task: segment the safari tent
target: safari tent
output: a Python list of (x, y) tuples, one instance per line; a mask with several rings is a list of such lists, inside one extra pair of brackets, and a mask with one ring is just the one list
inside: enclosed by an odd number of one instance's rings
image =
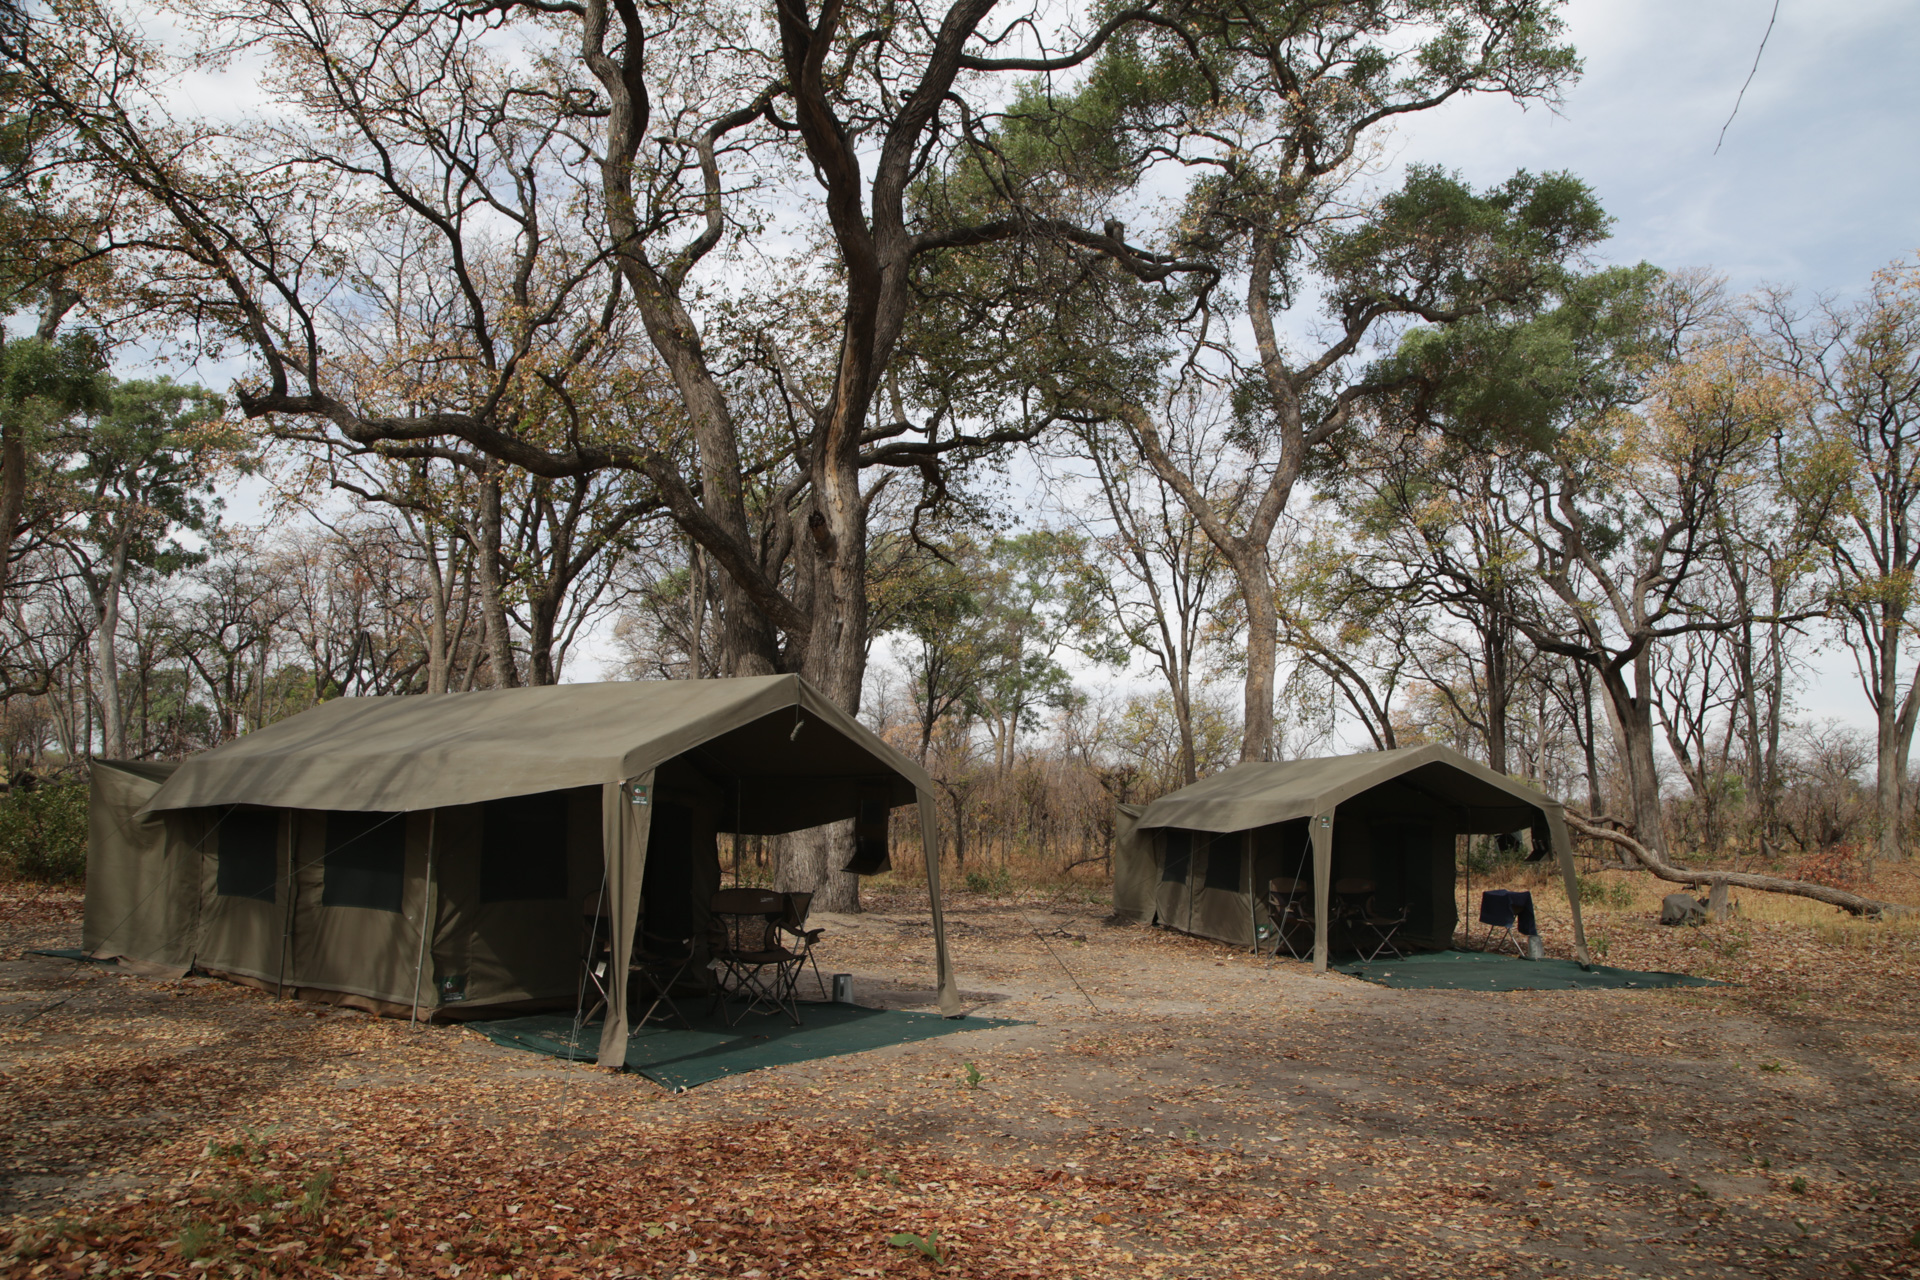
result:
[(1243, 763), (1143, 806), (1122, 806), (1117, 822), (1114, 909), (1121, 916), (1250, 947), (1279, 927), (1266, 910), (1267, 885), (1278, 877), (1310, 882), (1314, 967), (1325, 971), (1331, 946), (1330, 901), (1333, 885), (1349, 876), (1374, 883), (1379, 897), (1408, 907), (1399, 938), (1418, 950), (1450, 947), (1458, 918), (1455, 877), (1457, 835), (1531, 832), (1536, 856), (1556, 857), (1572, 907), (1575, 951), (1582, 964), (1588, 960), (1563, 805), (1446, 747), (1429, 746), (1308, 760)]
[[(581, 987), (585, 903), (610, 923), (612, 992), (598, 1052), (602, 1065), (621, 1064), (627, 1039), (625, 986), (637, 922), (645, 912), (648, 933), (704, 938), (705, 906), (721, 879), (716, 833), (779, 834), (853, 818), (857, 837), (850, 869), (867, 875), (885, 868), (887, 813), (917, 802), (925, 851), (937, 852), (937, 812), (928, 775), (794, 675), (755, 678), (567, 685), (439, 695), (336, 699), (175, 765), (95, 762), (84, 941), (90, 954), (181, 971), (193, 967), (289, 992), (426, 1016), (575, 1004)], [(926, 861), (941, 1011), (960, 1011), (944, 937), (937, 857)]]

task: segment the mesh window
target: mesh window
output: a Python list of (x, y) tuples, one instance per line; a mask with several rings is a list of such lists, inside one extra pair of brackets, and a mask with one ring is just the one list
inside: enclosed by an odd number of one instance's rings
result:
[(1206, 888), (1239, 891), (1242, 887), (1242, 859), (1241, 838), (1237, 834), (1215, 838), (1208, 847), (1204, 884)]
[(1191, 851), (1191, 832), (1167, 828), (1164, 832), (1164, 846), (1162, 881), (1168, 883), (1186, 883), (1188, 879)]
[(219, 896), (246, 898), (267, 902), (275, 901), (276, 890), (280, 817), (277, 810), (233, 807), (220, 820), (216, 836), (217, 848), (216, 891)]
[(550, 792), (486, 802), (484, 806), (479, 898), (482, 903), (565, 899), (568, 895), (568, 802), (564, 792)]
[(332, 811), (327, 813), (322, 904), (328, 906), (342, 906), (401, 912), (404, 886), (406, 815), (375, 812)]

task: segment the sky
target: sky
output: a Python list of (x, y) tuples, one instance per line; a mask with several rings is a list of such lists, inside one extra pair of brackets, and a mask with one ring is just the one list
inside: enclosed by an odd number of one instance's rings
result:
[[(1617, 222), (1606, 257), (1615, 262), (1717, 268), (1737, 290), (1765, 283), (1843, 293), (1858, 290), (1877, 268), (1920, 247), (1915, 211), (1920, 190), (1914, 124), (1920, 116), (1920, 23), (1911, 2), (1779, 0), (1777, 19), (1756, 70), (1754, 61), (1775, 0), (1578, 0), (1567, 8), (1571, 36), (1586, 69), (1557, 112), (1489, 97), (1456, 102), (1406, 125), (1396, 140), (1400, 157), (1454, 168), (1476, 183), (1493, 183), (1518, 168), (1571, 171), (1589, 183)], [(1751, 70), (1752, 81), (1721, 143), (1721, 133)]]
[[(1402, 126), (1391, 148), (1399, 163), (1438, 163), (1481, 185), (1501, 180), (1517, 169), (1570, 171), (1587, 182), (1616, 221), (1611, 241), (1598, 256), (1605, 263), (1710, 268), (1738, 292), (1769, 285), (1843, 296), (1860, 293), (1876, 269), (1920, 251), (1920, 74), (1920, 24), (1913, 4), (1884, 0), (1778, 0), (1777, 19), (1767, 35), (1775, 0), (1577, 0), (1567, 8), (1570, 39), (1584, 60), (1584, 74), (1557, 111), (1486, 97), (1454, 103)], [(1797, 714), (1804, 720), (1836, 719), (1862, 728), (1873, 724), (1847, 652), (1830, 644), (1817, 656)]]

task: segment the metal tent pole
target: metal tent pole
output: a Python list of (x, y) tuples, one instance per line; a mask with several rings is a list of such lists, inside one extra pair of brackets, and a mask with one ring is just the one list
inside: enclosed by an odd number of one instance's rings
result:
[(409, 1027), (417, 1026), (420, 1001), (420, 989), (427, 949), (427, 940), (431, 928), (434, 903), (435, 836), (436, 832), (437, 809), (429, 810), (429, 827), (427, 836), (426, 867), (422, 891), (422, 900), (412, 1010)]

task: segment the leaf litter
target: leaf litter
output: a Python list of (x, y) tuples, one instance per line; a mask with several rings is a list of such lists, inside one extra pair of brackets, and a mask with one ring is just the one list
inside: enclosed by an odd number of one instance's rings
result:
[[(503, 1050), (454, 1025), (423, 1029), (197, 978), (167, 983), (20, 953), (78, 934), (78, 897), (40, 892), (0, 917), (0, 1276), (1159, 1277), (1548, 1275), (1920, 1275), (1919, 1108), (1912, 998), (1920, 963), (1911, 945), (1861, 954), (1779, 921), (1679, 931), (1600, 914), (1616, 964), (1708, 972), (1741, 985), (1680, 991), (1512, 993), (1390, 991), (1144, 927), (1103, 927), (1099, 908), (955, 897), (963, 990), (1022, 1025), (760, 1072), (676, 1096), (632, 1077)], [(822, 960), (881, 1003), (923, 1006), (924, 920), (903, 896), (833, 935)]]

